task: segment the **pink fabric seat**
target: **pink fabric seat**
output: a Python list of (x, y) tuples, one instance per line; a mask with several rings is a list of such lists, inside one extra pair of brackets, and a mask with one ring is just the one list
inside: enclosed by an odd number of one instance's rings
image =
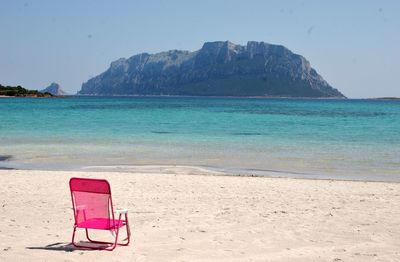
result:
[(93, 218), (82, 222), (78, 224), (78, 228), (85, 228), (96, 229), (109, 230), (119, 228), (125, 225), (126, 224), (124, 220), (119, 220), (121, 221), (104, 218)]

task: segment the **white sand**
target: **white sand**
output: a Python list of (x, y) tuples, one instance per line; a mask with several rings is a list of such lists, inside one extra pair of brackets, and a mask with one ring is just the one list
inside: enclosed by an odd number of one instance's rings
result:
[[(277, 178), (183, 175), (189, 172), (175, 168), (178, 174), (65, 172), (0, 170), (0, 261), (400, 261), (400, 184), (386, 183), (304, 180)], [(130, 208), (129, 216), (132, 224), (133, 242), (129, 247), (117, 247), (113, 252), (77, 250), (70, 245), (73, 222), (68, 181), (73, 176), (105, 178), (110, 181), (116, 206)]]

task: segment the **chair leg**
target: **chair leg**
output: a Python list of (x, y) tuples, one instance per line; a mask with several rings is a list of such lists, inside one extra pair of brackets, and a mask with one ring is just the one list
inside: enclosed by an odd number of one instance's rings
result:
[(89, 236), (89, 231), (86, 227), (85, 229), (86, 237), (89, 242), (98, 243), (98, 241), (92, 240)]
[(76, 229), (76, 227), (74, 226), (72, 238), (72, 243), (76, 248), (77, 246), (74, 241), (75, 237)]
[[(128, 246), (130, 242), (130, 238), (131, 234), (128, 220), (126, 215), (126, 224), (125, 224), (127, 236), (127, 242), (125, 243), (117, 243), (117, 245), (124, 246)], [(89, 231), (86, 227), (85, 231), (86, 233), (86, 237), (88, 241), (92, 243), (103, 244), (113, 244), (113, 242), (109, 242), (94, 240), (90, 238), (89, 233)]]
[(115, 241), (112, 247), (105, 250), (111, 251), (115, 249), (118, 243), (119, 228), (117, 228), (116, 232)]
[(130, 227), (127, 214), (125, 214), (125, 220), (126, 224), (125, 224), (127, 236), (127, 242), (125, 243), (118, 243), (118, 245), (124, 246), (128, 246), (130, 242), (130, 235), (131, 237)]
[(73, 246), (80, 248), (93, 249), (102, 249), (100, 248), (96, 248), (88, 246), (82, 245), (78, 245), (80, 244), (75, 243), (75, 236), (77, 228), (78, 227), (74, 226), (72, 238), (72, 242)]

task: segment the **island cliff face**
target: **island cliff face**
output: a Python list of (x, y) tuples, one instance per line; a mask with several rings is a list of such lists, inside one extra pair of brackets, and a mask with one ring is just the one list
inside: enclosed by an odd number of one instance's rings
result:
[(257, 96), (280, 97), (330, 97), (345, 98), (343, 94), (333, 88), (313, 69), (305, 58), (292, 52), (283, 46), (270, 44), (262, 42), (248, 42), (246, 46), (237, 45), (225, 40), (225, 42), (206, 42), (200, 50), (194, 52), (174, 50), (155, 54), (144, 53), (132, 56), (128, 59), (122, 58), (113, 62), (108, 70), (84, 83), (78, 95), (183, 95), (206, 96)]

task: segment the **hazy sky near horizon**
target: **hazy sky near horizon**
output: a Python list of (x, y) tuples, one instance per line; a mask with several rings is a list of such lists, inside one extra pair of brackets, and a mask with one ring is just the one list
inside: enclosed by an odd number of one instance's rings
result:
[(250, 40), (260, 41), (287, 46), (293, 52), (303, 55), (320, 74), (333, 86), (350, 98), (392, 96), (400, 96), (400, 1), (360, 1), (326, 1), (322, 0), (274, 1), (231, 1), (213, 0), (191, 1), (177, 0), (119, 1), (85, 0), (65, 1), (47, 0), (27, 1), (12, 1), (0, 0), (0, 83), (8, 85), (21, 85), (30, 89), (41, 89), (56, 81), (69, 93), (76, 93), (80, 88), (82, 83), (106, 70), (112, 61), (122, 57), (127, 58), (135, 54), (143, 52), (153, 53), (172, 49), (199, 50), (205, 41), (227, 40), (244, 45)]

